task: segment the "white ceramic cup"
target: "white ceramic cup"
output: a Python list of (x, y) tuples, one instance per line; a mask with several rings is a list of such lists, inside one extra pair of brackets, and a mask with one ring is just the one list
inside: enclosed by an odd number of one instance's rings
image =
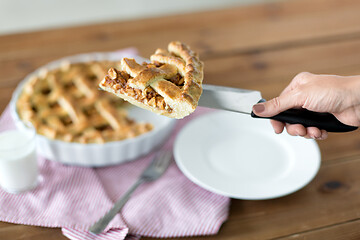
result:
[(10, 193), (18, 193), (33, 189), (37, 186), (39, 173), (38, 168), (36, 152), (36, 132), (34, 128), (31, 124), (24, 124), (25, 128), (20, 130), (16, 129), (11, 129), (1, 132), (0, 133), (0, 184), (1, 188)]

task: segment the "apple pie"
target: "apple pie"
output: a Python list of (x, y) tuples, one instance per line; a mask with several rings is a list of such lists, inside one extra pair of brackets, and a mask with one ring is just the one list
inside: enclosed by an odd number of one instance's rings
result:
[(134, 137), (152, 130), (152, 125), (148, 123), (138, 123), (131, 119), (127, 116), (126, 105), (127, 103), (116, 97), (98, 90), (98, 83), (106, 73), (109, 68), (116, 66), (116, 62), (104, 61), (102, 62), (76, 63), (72, 64), (64, 62), (60, 68), (52, 70), (48, 70), (44, 69), (34, 76), (25, 84), (16, 104), (18, 113), (21, 119), (32, 122), (38, 133), (52, 139), (62, 140), (68, 142), (91, 143), (101, 143), (126, 139)]
[(119, 68), (110, 68), (104, 79), (100, 82), (99, 87), (104, 90), (113, 94), (137, 106), (168, 117), (180, 119), (188, 115), (194, 111), (197, 105), (202, 92), (203, 68), (203, 64), (199, 59), (198, 55), (194, 52), (186, 45), (180, 42), (171, 42), (168, 46), (168, 50), (158, 49), (150, 58), (151, 62), (139, 64), (132, 58), (122, 58)]

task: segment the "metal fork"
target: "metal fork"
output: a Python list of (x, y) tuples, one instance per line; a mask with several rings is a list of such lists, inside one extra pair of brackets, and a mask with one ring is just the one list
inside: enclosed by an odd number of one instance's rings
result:
[(149, 165), (143, 172), (138, 179), (132, 186), (124, 195), (122, 198), (117, 201), (114, 205), (105, 215), (89, 228), (89, 231), (95, 234), (98, 234), (104, 231), (104, 230), (109, 223), (122, 208), (129, 199), (131, 195), (136, 189), (140, 185), (145, 182), (153, 181), (159, 178), (166, 170), (170, 164), (172, 157), (172, 152), (168, 150), (164, 150), (158, 152), (154, 157), (152, 161)]

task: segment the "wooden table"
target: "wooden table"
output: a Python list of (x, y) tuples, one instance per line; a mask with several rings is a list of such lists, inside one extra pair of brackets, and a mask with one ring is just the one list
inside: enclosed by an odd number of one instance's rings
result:
[[(265, 98), (269, 99), (278, 95), (281, 91), (298, 72), (305, 71), (346, 75), (360, 74), (360, 1), (352, 0), (293, 0), (246, 7), (144, 20), (129, 21), (5, 36), (0, 36), (0, 111), (4, 110), (17, 83), (28, 73), (51, 60), (72, 54), (96, 51), (110, 51), (135, 45), (143, 56), (148, 56), (158, 47), (164, 47), (170, 40), (179, 40), (187, 43), (200, 53), (201, 58), (205, 63), (205, 83), (261, 90)], [(305, 188), (291, 195), (274, 200), (258, 201), (232, 200), (229, 219), (222, 227), (218, 235), (207, 237), (199, 237), (193, 239), (220, 239), (224, 240), (257, 239), (360, 239), (360, 136), (358, 131), (344, 134), (331, 134), (327, 140), (318, 142), (322, 153), (322, 166), (316, 178)], [(60, 230), (11, 224), (0, 222), (0, 239), (65, 239)]]

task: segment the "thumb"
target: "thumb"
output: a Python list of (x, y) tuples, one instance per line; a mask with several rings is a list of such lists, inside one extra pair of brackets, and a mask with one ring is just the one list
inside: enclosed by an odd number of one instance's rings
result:
[(291, 108), (298, 107), (302, 106), (294, 95), (292, 91), (272, 99), (266, 102), (260, 103), (257, 104), (253, 106), (253, 111), (256, 115), (264, 117), (271, 117)]

